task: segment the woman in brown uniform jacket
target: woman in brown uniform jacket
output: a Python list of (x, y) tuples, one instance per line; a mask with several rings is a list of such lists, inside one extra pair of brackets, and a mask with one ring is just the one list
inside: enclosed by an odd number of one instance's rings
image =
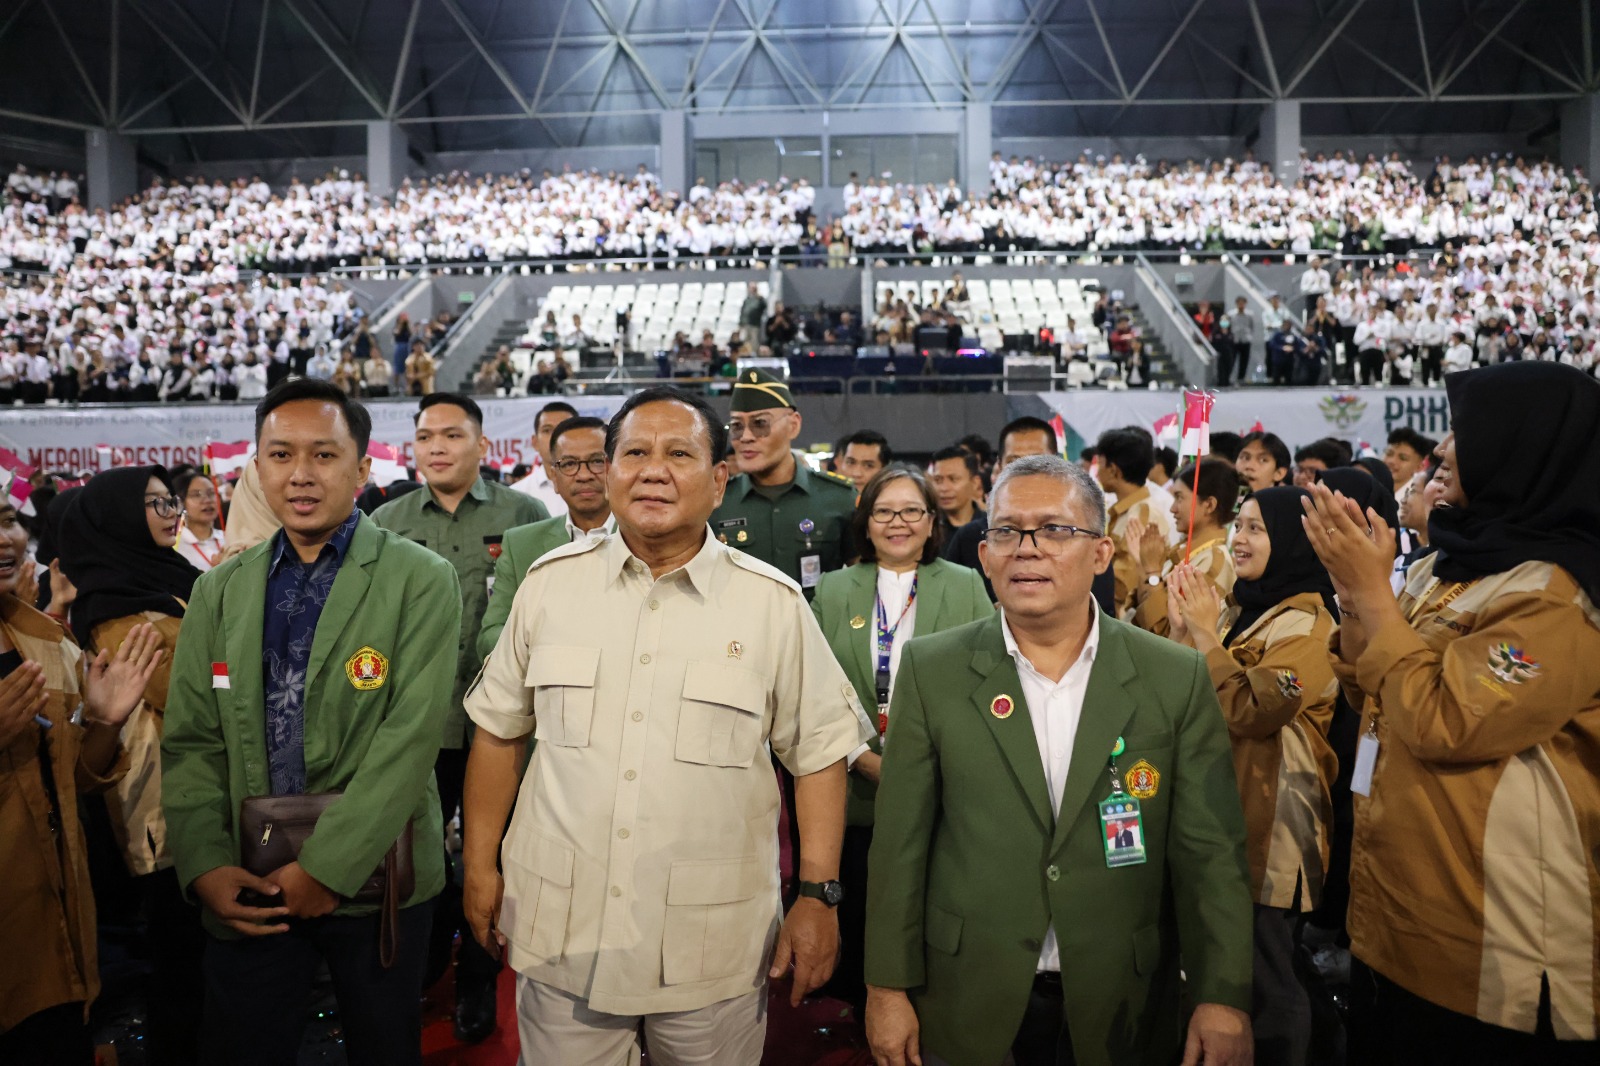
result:
[(113, 828), (141, 897), (153, 974), (147, 998), (147, 1055), (153, 1066), (196, 1062), (200, 1000), (204, 996), (199, 964), (204, 942), (198, 910), (183, 899), (167, 844), (161, 804), (159, 751), (172, 650), (198, 571), (174, 550), (182, 513), (165, 469), (158, 466), (116, 468), (97, 474), (71, 498), (59, 520), (60, 566), (77, 590), (69, 618), (79, 644), (91, 652), (116, 648), (137, 625), (154, 625), (167, 656), (145, 687), (144, 698), (121, 731), (129, 770), (107, 796)]
[(1302, 915), (1318, 906), (1327, 869), (1332, 812), (1330, 792), (1338, 764), (1327, 738), (1338, 690), (1326, 646), (1334, 627), (1331, 582), (1301, 527), (1303, 488), (1277, 487), (1256, 492), (1239, 507), (1232, 550), (1236, 575), (1230, 607), (1223, 612), (1212, 585), (1190, 566), (1178, 567), (1169, 579), (1169, 620), (1172, 638), (1189, 643), (1204, 654), (1228, 726), (1247, 829), (1247, 852), (1255, 896), (1254, 1030), (1257, 1066), (1305, 1063), (1309, 1049), (1311, 1019), (1309, 996), (1294, 971), (1295, 932)]
[(99, 988), (94, 899), (89, 880), (86, 842), (78, 814), (77, 795), (107, 789), (126, 771), (118, 734), (160, 657), (159, 642), (150, 626), (137, 627), (113, 658), (104, 652), (86, 668), (80, 650), (56, 621), (32, 608), (14, 595), (27, 547), (27, 536), (12, 505), (0, 503), (0, 872), (0, 1061), (12, 1066), (90, 1066), (95, 1058), (85, 1015)]
[(1170, 513), (1181, 540), (1170, 547), (1158, 527), (1130, 519), (1127, 533), (1137, 580), (1132, 596), (1133, 609), (1132, 623), (1160, 636), (1168, 633), (1168, 599), (1165, 580), (1172, 568), (1184, 562), (1187, 549), (1188, 562), (1214, 586), (1224, 600), (1232, 590), (1235, 576), (1228, 540), (1229, 528), (1234, 521), (1244, 483), (1234, 466), (1221, 458), (1200, 459), (1199, 493), (1195, 504), (1192, 545), (1188, 537), (1191, 500), (1195, 498), (1195, 467), (1192, 461), (1177, 471), (1171, 485), (1173, 500)]
[(1335, 642), (1340, 680), (1365, 714), (1355, 773), (1355, 823), (1348, 922), (1361, 1022), (1352, 1031), (1351, 1062), (1422, 1064), (1452, 1062), (1600, 1062), (1600, 617), (1600, 384), (1559, 363), (1520, 362), (1451, 374), (1446, 380), (1454, 430), (1438, 448), (1443, 505), (1429, 516), (1429, 538), (1439, 552), (1413, 565), (1397, 602), (1387, 582), (1393, 535), (1383, 521), (1318, 486), (1305, 525), (1338, 588), (1344, 616)]

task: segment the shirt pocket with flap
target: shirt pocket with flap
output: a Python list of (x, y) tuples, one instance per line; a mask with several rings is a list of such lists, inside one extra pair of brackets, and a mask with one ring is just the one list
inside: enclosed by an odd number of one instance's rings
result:
[(678, 760), (702, 765), (749, 767), (762, 743), (768, 686), (758, 673), (740, 665), (703, 661), (689, 661), (686, 666), (674, 754)]
[(758, 856), (716, 860), (680, 860), (670, 865), (662, 944), (663, 984), (672, 985), (740, 976), (755, 977), (771, 945), (776, 913), (775, 892)]
[(575, 853), (571, 847), (543, 834), (529, 834), (521, 846), (509, 849), (504, 859), (508, 867), (517, 868), (515, 893), (508, 892), (501, 914), (501, 926), (511, 939), (525, 945), (532, 954), (541, 959), (556, 961), (564, 956), (572, 906)]
[(525, 684), (534, 689), (535, 739), (559, 746), (585, 747), (589, 744), (594, 712), (595, 689), (601, 652), (599, 648), (567, 646), (540, 646), (532, 649), (525, 675)]

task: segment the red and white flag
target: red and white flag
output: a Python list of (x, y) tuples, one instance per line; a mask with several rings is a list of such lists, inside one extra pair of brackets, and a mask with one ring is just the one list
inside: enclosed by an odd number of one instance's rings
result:
[(1065, 457), (1068, 446), (1067, 429), (1061, 414), (1057, 413), (1052, 416), (1049, 423), (1055, 435), (1058, 448), (1061, 455)]
[(1164, 444), (1169, 445), (1176, 443), (1179, 439), (1179, 415), (1174, 412), (1163, 416), (1152, 425), (1153, 436), (1158, 445)]
[(1212, 411), (1216, 398), (1216, 394), (1206, 391), (1185, 390), (1181, 442), (1179, 449), (1180, 458), (1204, 456), (1210, 454), (1210, 432)]
[(248, 441), (242, 441), (231, 443), (208, 442), (204, 449), (207, 471), (214, 478), (225, 478), (240, 472), (253, 454), (254, 444)]
[(372, 462), (370, 476), (374, 483), (383, 489), (392, 483), (407, 479), (407, 470), (398, 448), (372, 440), (368, 446), (368, 455)]
[(5, 486), (6, 502), (22, 515), (31, 517), (37, 514), (30, 499), (33, 486), (27, 479), (6, 469), (0, 472), (0, 476), (5, 478)]
[(227, 664), (223, 662), (213, 662), (212, 667), (212, 689), (232, 689)]
[(4, 470), (26, 482), (33, 476), (37, 468), (25, 462), (17, 455), (4, 447), (0, 447), (0, 469)]

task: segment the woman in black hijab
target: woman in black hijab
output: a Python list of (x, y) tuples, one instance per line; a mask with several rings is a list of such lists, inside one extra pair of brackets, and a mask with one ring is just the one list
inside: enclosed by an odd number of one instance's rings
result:
[(1331, 788), (1338, 764), (1327, 738), (1338, 690), (1327, 649), (1334, 627), (1332, 583), (1301, 528), (1303, 488), (1277, 486), (1256, 492), (1242, 503), (1234, 523), (1233, 557), (1236, 577), (1225, 613), (1212, 585), (1189, 565), (1178, 567), (1168, 581), (1170, 635), (1202, 652), (1228, 727), (1247, 831), (1247, 851), (1255, 904), (1253, 1029), (1258, 1063), (1304, 1062), (1311, 1038), (1311, 1002), (1294, 966), (1296, 929), (1305, 914), (1320, 905), (1328, 865), (1332, 819)]
[(107, 796), (111, 822), (129, 870), (141, 890), (154, 975), (148, 997), (147, 1047), (150, 1063), (196, 1063), (198, 1030), (203, 991), (200, 963), (204, 942), (197, 909), (184, 902), (166, 841), (166, 828), (161, 806), (159, 751), (172, 657), (184, 612), (199, 572), (174, 550), (183, 513), (163, 466), (123, 467), (101, 472), (63, 502), (57, 529), (60, 568), (76, 588), (69, 621), (80, 645), (92, 655), (102, 648), (114, 652), (137, 624), (152, 623), (162, 639), (163, 659), (145, 688), (144, 699), (123, 727), (122, 741), (129, 758), (129, 772)]
[(1571, 1063), (1600, 1061), (1600, 1001), (1592, 967), (1600, 949), (1600, 789), (1600, 505), (1600, 384), (1561, 364), (1525, 361), (1448, 375), (1453, 431), (1439, 446), (1441, 507), (1429, 515), (1429, 537), (1439, 552), (1414, 564), (1397, 602), (1387, 582), (1392, 536), (1384, 521), (1317, 485), (1305, 524), (1335, 583), (1344, 615), (1338, 642), (1341, 678), (1364, 696), (1363, 761), (1358, 768), (1348, 927), (1355, 964), (1351, 1061), (1430, 1063), (1467, 1061)]

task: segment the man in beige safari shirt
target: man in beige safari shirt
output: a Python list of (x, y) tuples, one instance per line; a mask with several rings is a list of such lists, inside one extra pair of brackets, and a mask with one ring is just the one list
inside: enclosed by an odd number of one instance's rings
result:
[[(607, 429), (608, 485), (619, 532), (603, 540), (558, 548), (534, 564), (518, 591), (503, 633), (465, 703), (479, 728), (466, 772), (465, 911), (481, 943), (506, 946), (519, 977), (518, 1010), (523, 1062), (637, 1063), (637, 1031), (644, 1027), (654, 1062), (755, 1066), (765, 1033), (765, 981), (794, 967), (794, 1002), (830, 977), (837, 950), (838, 861), (845, 815), (846, 763), (871, 730), (796, 585), (776, 570), (710, 537), (707, 523), (726, 486), (725, 431), (704, 401), (663, 386), (632, 396)], [(768, 746), (797, 779), (801, 896), (780, 926), (777, 826), (779, 795)], [(529, 733), (539, 740), (525, 778), (518, 774)], [(516, 816), (503, 840), (487, 827), (502, 826), (515, 798)]]

